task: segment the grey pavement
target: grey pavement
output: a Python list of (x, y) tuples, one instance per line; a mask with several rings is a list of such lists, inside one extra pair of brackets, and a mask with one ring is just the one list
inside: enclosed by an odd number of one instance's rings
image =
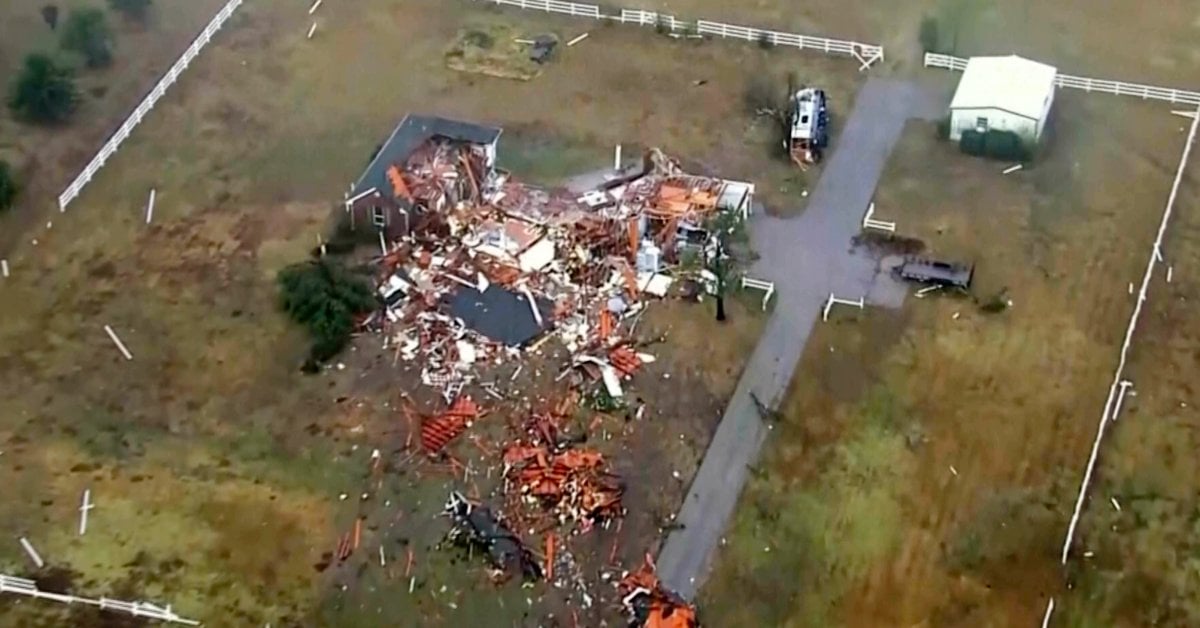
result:
[(802, 215), (784, 220), (756, 213), (751, 225), (752, 240), (760, 258), (752, 270), (753, 277), (775, 281), (779, 299), (695, 476), (676, 520), (682, 527), (671, 531), (658, 557), (658, 574), (666, 586), (689, 600), (694, 598), (708, 571), (712, 556), (731, 518), (750, 468), (757, 458), (768, 432), (751, 395), (773, 408), (777, 407), (789, 384), (812, 327), (830, 292), (847, 299), (866, 297), (868, 303), (895, 307), (903, 302), (905, 287), (894, 284), (887, 272), (880, 272), (876, 256), (853, 250), (852, 243), (890, 153), (909, 118), (936, 119), (943, 115), (947, 104), (939, 93), (906, 81), (873, 78), (860, 90), (844, 128), (833, 137), (834, 149)]

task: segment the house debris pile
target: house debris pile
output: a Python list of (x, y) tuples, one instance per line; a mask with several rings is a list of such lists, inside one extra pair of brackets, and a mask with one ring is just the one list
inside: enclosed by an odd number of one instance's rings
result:
[[(381, 333), (396, 359), (418, 366), (422, 383), (440, 392), (448, 404), (439, 412), (422, 416), (409, 404), (404, 407), (426, 463), (461, 474), (465, 494), (452, 492), (443, 511), (452, 523), (445, 542), (474, 549), (488, 559), (493, 579), (542, 579), (590, 609), (597, 589), (572, 551), (572, 538), (623, 524), (625, 486), (595, 443), (609, 440), (609, 430), (589, 447), (605, 417), (643, 418), (645, 402), (625, 389), (656, 358), (634, 339), (638, 321), (652, 299), (666, 297), (676, 283), (704, 288), (716, 280), (709, 271), (680, 265), (683, 253), (712, 254), (717, 217), (747, 218), (753, 185), (687, 174), (657, 150), (648, 151), (638, 172), (625, 172), (586, 192), (530, 187), (491, 167), (485, 147), (434, 136), (386, 171), (392, 196), (402, 208), (407, 234), (381, 242), (379, 293), (385, 305), (365, 325)], [(620, 582), (619, 589), (638, 625), (678, 628), (695, 625), (695, 611), (660, 588), (652, 571), (644, 568)], [(567, 353), (548, 366), (559, 370), (550, 390), (536, 401), (502, 389), (529, 364), (540, 373), (552, 359), (543, 348), (553, 338)], [(506, 418), (488, 426), (508, 426), (504, 436), (486, 446), (477, 432), (468, 436), (485, 456), (482, 465), (460, 464), (448, 449), (491, 411)], [(616, 564), (616, 538), (600, 578), (614, 586), (622, 574)], [(501, 383), (497, 367), (512, 361), (518, 365)], [(589, 424), (579, 418), (581, 406), (597, 412)], [(486, 411), (468, 392), (491, 397)], [(494, 481), (485, 497), (478, 486), (485, 478)]]
[(619, 478), (608, 471), (603, 455), (595, 450), (576, 446), (569, 440), (559, 441), (558, 426), (563, 417), (552, 414), (535, 414), (529, 418), (527, 431), (534, 436), (528, 441), (517, 440), (504, 450), (504, 494), (519, 500), (510, 511), (521, 511), (520, 506), (532, 506), (545, 517), (535, 524), (541, 527), (574, 523), (576, 533), (587, 533), (594, 525), (607, 523), (624, 515), (621, 499), (624, 488)]
[(617, 585), (622, 595), (622, 604), (631, 625), (643, 628), (696, 628), (698, 624), (695, 608), (670, 591), (664, 588), (656, 575), (656, 569), (651, 557), (647, 554), (643, 566), (636, 571), (626, 574)]
[(404, 161), (386, 169), (395, 200), (404, 207), (409, 234), (383, 246), (379, 292), (386, 306), (366, 324), (383, 332), (397, 359), (421, 364), (423, 384), (441, 389), (449, 402), (466, 386), (478, 380), (477, 369), (522, 357), (555, 335), (574, 356), (587, 355), (615, 398), (622, 394), (607, 371), (636, 371), (638, 356), (591, 354), (613, 340), (619, 323), (635, 318), (646, 306), (648, 297), (665, 297), (675, 281), (700, 279), (710, 283), (709, 271), (666, 269), (686, 249), (711, 250), (709, 221), (721, 211), (744, 219), (753, 189), (751, 185), (685, 174), (658, 150), (648, 151), (641, 171), (608, 181), (602, 187), (577, 196), (566, 190), (546, 190), (517, 183), (507, 172), (489, 168), (485, 147), (435, 137), (425, 142)]

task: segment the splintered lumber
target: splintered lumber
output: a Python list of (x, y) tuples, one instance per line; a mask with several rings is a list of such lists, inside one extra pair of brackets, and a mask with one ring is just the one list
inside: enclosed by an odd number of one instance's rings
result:
[(626, 345), (614, 348), (609, 354), (609, 360), (613, 367), (624, 376), (628, 376), (633, 374), (639, 369), (642, 364), (642, 360), (633, 349)]
[(85, 489), (82, 499), (81, 505), (79, 509), (80, 513), (79, 535), (81, 536), (86, 533), (88, 518), (88, 511), (95, 507), (90, 500), (90, 489)]
[(479, 416), (480, 408), (469, 396), (465, 395), (456, 399), (445, 413), (424, 422), (420, 430), (422, 446), (428, 453), (435, 453), (441, 450), (452, 441), (465, 432), (475, 418)]
[(20, 537), (19, 541), (22, 547), (29, 557), (39, 569), (45, 566), (44, 561), (26, 537)]
[(156, 196), (156, 189), (152, 189), (149, 196), (146, 213), (146, 224), (150, 224), (152, 220)]
[(412, 194), (407, 184), (403, 179), (403, 175), (398, 166), (392, 164), (388, 169), (386, 174), (393, 187), (394, 196), (411, 201), (413, 200)]
[(134, 358), (132, 355), (115, 332), (111, 326), (105, 324), (104, 328), (110, 338), (125, 358), (126, 360), (130, 361)]
[(614, 321), (612, 313), (606, 309), (605, 309), (600, 312), (598, 333), (601, 340), (605, 340), (612, 334), (614, 327)]

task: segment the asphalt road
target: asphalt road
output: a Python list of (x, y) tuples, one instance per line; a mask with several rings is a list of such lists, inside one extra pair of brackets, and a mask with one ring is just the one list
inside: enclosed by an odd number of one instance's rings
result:
[(710, 560), (730, 520), (742, 488), (769, 432), (751, 395), (774, 409), (783, 398), (812, 328), (830, 292), (851, 300), (865, 295), (867, 302), (894, 307), (903, 301), (904, 290), (879, 271), (876, 259), (851, 252), (851, 240), (857, 232), (888, 157), (909, 118), (936, 119), (945, 113), (947, 102), (937, 93), (910, 82), (874, 77), (860, 90), (852, 111), (839, 133), (835, 128), (832, 154), (803, 214), (786, 220), (756, 214), (750, 227), (755, 248), (761, 257), (752, 270), (753, 277), (775, 281), (779, 299), (703, 459), (676, 520), (682, 527), (671, 531), (658, 557), (658, 575), (670, 589), (692, 600), (708, 572)]

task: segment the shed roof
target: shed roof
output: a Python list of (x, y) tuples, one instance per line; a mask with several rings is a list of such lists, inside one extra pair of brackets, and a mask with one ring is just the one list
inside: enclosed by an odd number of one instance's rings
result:
[(387, 177), (387, 169), (394, 164), (402, 162), (421, 144), (432, 137), (440, 137), (477, 144), (490, 144), (496, 141), (502, 132), (500, 128), (459, 121), (435, 116), (415, 115), (409, 114), (399, 123), (355, 184), (350, 197), (355, 197), (372, 189), (385, 190), (392, 189)]
[(1021, 116), (1036, 120), (1041, 117), (1046, 99), (1054, 90), (1057, 71), (1055, 67), (1013, 55), (1005, 56), (971, 57), (968, 62), (950, 106), (951, 110), (964, 109), (996, 108)]

